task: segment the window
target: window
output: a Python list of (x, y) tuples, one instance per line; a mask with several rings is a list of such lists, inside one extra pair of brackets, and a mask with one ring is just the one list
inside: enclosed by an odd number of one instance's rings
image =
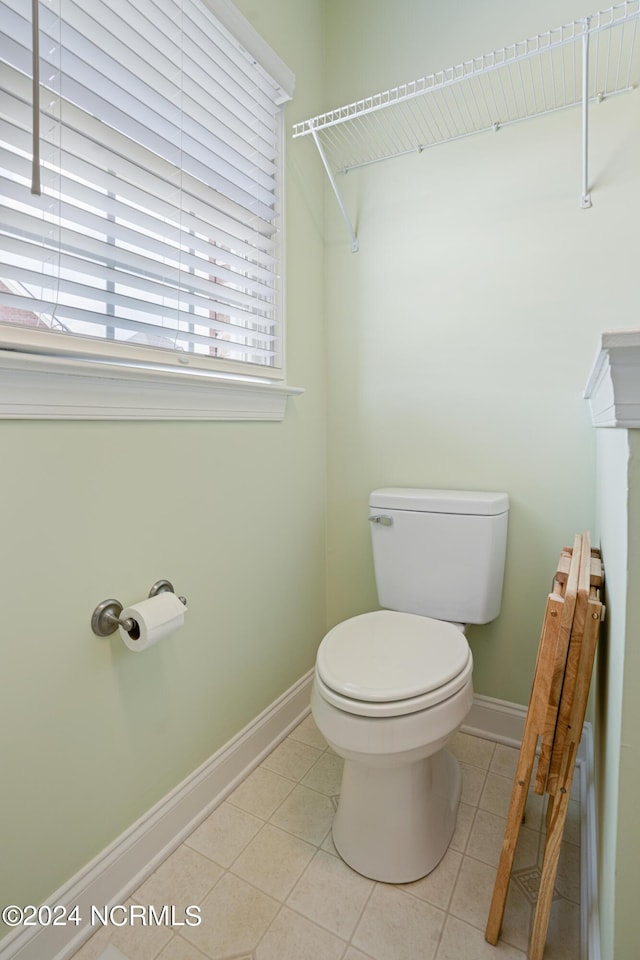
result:
[(3, 34), (1, 42), (3, 226), (0, 244), (0, 348), (41, 357), (57, 356), (58, 369), (111, 371), (125, 367), (175, 383), (179, 370), (190, 374), (189, 385), (222, 378), (269, 384), (284, 380), (282, 256), (283, 105), (293, 90), (293, 76), (227, 0), (66, 0), (40, 0), (32, 14), (25, 0), (0, 0)]

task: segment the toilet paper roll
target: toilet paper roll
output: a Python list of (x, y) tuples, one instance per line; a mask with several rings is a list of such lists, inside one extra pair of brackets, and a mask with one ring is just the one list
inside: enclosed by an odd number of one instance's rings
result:
[(173, 592), (166, 591), (124, 609), (120, 616), (121, 620), (130, 619), (134, 621), (133, 629), (128, 632), (120, 625), (119, 629), (120, 636), (128, 648), (134, 652), (138, 652), (146, 649), (179, 629), (184, 623), (185, 606)]

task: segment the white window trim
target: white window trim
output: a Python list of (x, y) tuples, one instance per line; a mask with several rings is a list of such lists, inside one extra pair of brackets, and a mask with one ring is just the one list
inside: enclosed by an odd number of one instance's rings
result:
[[(199, 369), (187, 369), (152, 363), (29, 352), (23, 337), (20, 345), (0, 347), (0, 419), (113, 420), (161, 420), (280, 421), (284, 419), (287, 399), (302, 394), (303, 389), (272, 381)], [(274, 78), (284, 91), (283, 101), (293, 95), (295, 76), (239, 11), (230, 0), (204, 0), (220, 21)], [(284, 194), (281, 212), (284, 221)]]
[(290, 69), (271, 48), (264, 39), (251, 25), (230, 0), (203, 0), (218, 19), (229, 31), (248, 53), (252, 55), (279, 85), (285, 93), (286, 98), (293, 97), (295, 82), (295, 75)]
[(302, 394), (302, 389), (266, 381), (228, 377), (199, 370), (184, 371), (158, 365), (136, 364), (43, 355), (0, 349), (0, 419), (127, 420), (207, 420), (233, 421), (252, 420), (280, 421), (284, 418), (287, 398)]

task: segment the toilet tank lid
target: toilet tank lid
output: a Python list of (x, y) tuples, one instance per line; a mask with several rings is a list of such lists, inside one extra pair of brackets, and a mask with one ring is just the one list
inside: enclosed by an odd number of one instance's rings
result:
[(509, 510), (508, 494), (501, 492), (489, 492), (457, 490), (389, 487), (377, 489), (370, 494), (369, 506), (376, 509), (387, 509), (484, 516), (499, 515)]

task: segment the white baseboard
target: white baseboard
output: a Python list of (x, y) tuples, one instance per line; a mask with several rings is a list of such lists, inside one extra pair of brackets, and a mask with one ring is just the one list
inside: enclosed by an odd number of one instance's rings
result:
[[(235, 787), (308, 713), (313, 672), (311, 670), (244, 729), (143, 816), (67, 883), (48, 899), (49, 905), (63, 904), (69, 911), (77, 904), (79, 917), (90, 917), (92, 905), (113, 905), (122, 903), (143, 881)], [(95, 930), (70, 926), (23, 927), (0, 940), (0, 960), (67, 960)]]
[(516, 704), (475, 694), (473, 704), (464, 724), (461, 728), (462, 732), (492, 740), (510, 746), (518, 748), (522, 740), (527, 711), (526, 707)]
[[(112, 905), (122, 903), (144, 880), (189, 834), (264, 758), (308, 713), (313, 674), (311, 670), (228, 743), (165, 797), (49, 899), (49, 905), (62, 904), (69, 909), (78, 904), (80, 916), (90, 916), (92, 905)], [(580, 746), (578, 768), (581, 781), (582, 813), (581, 851), (582, 861), (582, 960), (600, 960), (597, 897), (595, 790), (593, 782), (593, 744), (590, 724), (585, 724), (585, 732)], [(68, 960), (94, 930), (44, 926), (16, 931), (0, 941), (0, 960)], [(526, 707), (477, 695), (461, 731), (519, 748), (526, 718)]]

